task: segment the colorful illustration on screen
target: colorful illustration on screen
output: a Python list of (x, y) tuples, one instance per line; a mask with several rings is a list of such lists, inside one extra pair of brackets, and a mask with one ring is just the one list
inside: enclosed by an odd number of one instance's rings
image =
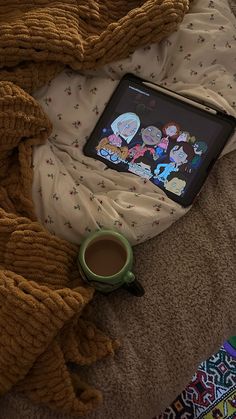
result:
[(132, 139), (137, 132), (140, 126), (140, 119), (136, 114), (131, 112), (127, 112), (117, 117), (112, 123), (110, 129), (103, 128), (103, 134), (107, 135), (101, 139), (96, 149), (99, 156), (114, 163), (114, 164), (125, 163), (128, 155), (128, 148), (126, 144), (122, 146), (123, 140), (128, 144)]
[(129, 156), (131, 159), (131, 163), (135, 163), (135, 162), (139, 157), (143, 157), (148, 152), (151, 156), (155, 156), (155, 146), (160, 143), (162, 135), (161, 131), (156, 127), (154, 126), (147, 126), (146, 128), (142, 128), (141, 131), (142, 144), (137, 144), (133, 147), (129, 149)]
[(126, 162), (126, 159), (128, 155), (128, 147), (124, 146), (124, 147), (117, 146), (110, 142), (108, 138), (103, 138), (99, 143), (97, 147), (96, 146), (97, 153), (98, 155), (107, 160), (115, 164), (118, 164), (122, 162)]
[(162, 126), (158, 123), (159, 127), (156, 126), (155, 122), (145, 126), (141, 126), (142, 121), (136, 113), (130, 112), (126, 112), (116, 117), (109, 127), (102, 130), (101, 139), (96, 148), (97, 154), (104, 159), (116, 165), (121, 163), (126, 165), (128, 171), (152, 182), (163, 189), (178, 196), (183, 196), (190, 181), (191, 174), (198, 169), (201, 165), (208, 148), (206, 141), (200, 141), (191, 133), (187, 131), (176, 122), (171, 121)]
[(198, 169), (200, 166), (202, 162), (203, 155), (207, 152), (208, 148), (207, 144), (203, 141), (195, 141), (195, 143), (193, 143), (193, 147), (195, 155), (189, 164), (187, 170), (190, 173)]
[(191, 138), (190, 133), (186, 131), (181, 131), (176, 140), (178, 142), (189, 142)]
[(153, 180), (155, 184), (165, 183), (170, 173), (174, 172), (178, 172), (180, 168), (184, 169), (186, 164), (193, 159), (194, 155), (194, 150), (193, 146), (185, 142), (181, 142), (177, 143), (174, 142), (169, 144), (164, 163), (158, 163), (154, 172), (154, 180)]
[(129, 162), (129, 171), (143, 178), (148, 179), (152, 178), (153, 175), (151, 169), (150, 165), (147, 164), (142, 162), (136, 163)]
[(186, 178), (182, 173), (178, 173), (172, 172), (167, 178), (165, 182), (164, 181), (164, 186), (166, 190), (175, 194), (175, 195), (182, 196), (184, 193), (186, 186), (187, 183)]
[(111, 127), (112, 130), (115, 135), (122, 138), (126, 141), (127, 144), (129, 144), (137, 132), (140, 126), (140, 119), (137, 114), (136, 114), (132, 112), (129, 112), (122, 114), (119, 116), (112, 122)]
[(180, 129), (179, 125), (175, 122), (171, 121), (164, 125), (163, 129), (162, 129), (164, 136), (168, 138), (169, 139), (176, 140), (180, 133)]
[(156, 127), (152, 125), (151, 125), (144, 128), (143, 129), (142, 127), (141, 132), (143, 143), (143, 145), (148, 145), (153, 146), (159, 144), (161, 140), (162, 136), (161, 130)]
[(164, 125), (162, 129), (163, 135), (161, 140), (158, 145), (155, 149), (155, 153), (156, 159), (157, 159), (164, 156), (167, 150), (169, 143), (170, 140), (173, 140), (177, 138), (180, 133), (180, 129), (179, 125), (175, 122), (172, 121)]

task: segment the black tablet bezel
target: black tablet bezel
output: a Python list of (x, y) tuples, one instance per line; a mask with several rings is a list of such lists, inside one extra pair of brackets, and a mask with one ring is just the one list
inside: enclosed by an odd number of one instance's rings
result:
[[(112, 115), (116, 106), (124, 92), (131, 83), (134, 88), (140, 88), (144, 91), (150, 92), (154, 95), (158, 96), (160, 95), (168, 101), (177, 103), (184, 108), (193, 110), (198, 114), (206, 116), (210, 119), (221, 123), (222, 128), (215, 140), (214, 149), (209, 150), (207, 157), (202, 163), (194, 178), (192, 178), (192, 185), (183, 196), (179, 196), (165, 189), (160, 187), (169, 198), (185, 207), (191, 205), (193, 201), (198, 194), (215, 162), (221, 153), (231, 135), (234, 133), (235, 125), (235, 118), (231, 116), (215, 110), (215, 114), (208, 111), (197, 106), (198, 102), (191, 104), (184, 101), (184, 97), (180, 95), (171, 96), (171, 91), (161, 86), (161, 91), (146, 85), (147, 81), (131, 74), (126, 74), (121, 80), (114, 92), (85, 145), (83, 151), (86, 156), (94, 158), (101, 161), (114, 170), (122, 172), (130, 173), (127, 169), (126, 165), (121, 163), (117, 166), (110, 161), (106, 161), (96, 153), (96, 149), (98, 138), (105, 123)], [(154, 187), (159, 187), (158, 186), (153, 183)]]

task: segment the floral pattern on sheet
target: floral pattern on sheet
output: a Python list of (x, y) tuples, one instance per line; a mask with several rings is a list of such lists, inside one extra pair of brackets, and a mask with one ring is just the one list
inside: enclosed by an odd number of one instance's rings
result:
[[(41, 104), (53, 123), (54, 128), (48, 142), (34, 150), (34, 173), (33, 196), (38, 217), (51, 232), (78, 244), (90, 232), (103, 227), (116, 229), (123, 233), (134, 245), (152, 237), (164, 230), (187, 211), (166, 197), (164, 193), (150, 182), (131, 174), (123, 174), (106, 168), (104, 163), (83, 156), (83, 147), (119, 80), (125, 73), (130, 72), (184, 94), (208, 101), (214, 105), (218, 106), (235, 115), (236, 111), (235, 89), (236, 85), (236, 30), (235, 19), (229, 9), (227, 0), (200, 0), (193, 4), (190, 12), (186, 15), (179, 31), (170, 36), (158, 45), (147, 46), (138, 50), (127, 59), (107, 66), (100, 70), (87, 72), (84, 76), (67, 69), (34, 95)], [(235, 149), (235, 139), (233, 139), (227, 151)]]

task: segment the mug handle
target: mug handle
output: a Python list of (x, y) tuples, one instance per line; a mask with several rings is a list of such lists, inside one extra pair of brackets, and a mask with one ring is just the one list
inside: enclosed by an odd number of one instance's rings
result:
[(139, 281), (137, 280), (132, 272), (128, 272), (125, 278), (125, 282), (122, 287), (133, 295), (137, 297), (142, 297), (145, 293), (144, 289)]

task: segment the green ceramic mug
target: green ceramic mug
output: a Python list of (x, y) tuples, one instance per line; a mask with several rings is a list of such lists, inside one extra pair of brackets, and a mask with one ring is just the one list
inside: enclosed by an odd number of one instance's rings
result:
[(102, 229), (90, 234), (83, 242), (80, 247), (78, 258), (78, 264), (81, 275), (84, 281), (99, 291), (104, 293), (108, 293), (121, 287), (125, 288), (133, 294), (137, 296), (142, 296), (144, 292), (143, 288), (137, 280), (132, 272), (133, 260), (133, 252), (131, 246), (126, 238), (116, 231)]

